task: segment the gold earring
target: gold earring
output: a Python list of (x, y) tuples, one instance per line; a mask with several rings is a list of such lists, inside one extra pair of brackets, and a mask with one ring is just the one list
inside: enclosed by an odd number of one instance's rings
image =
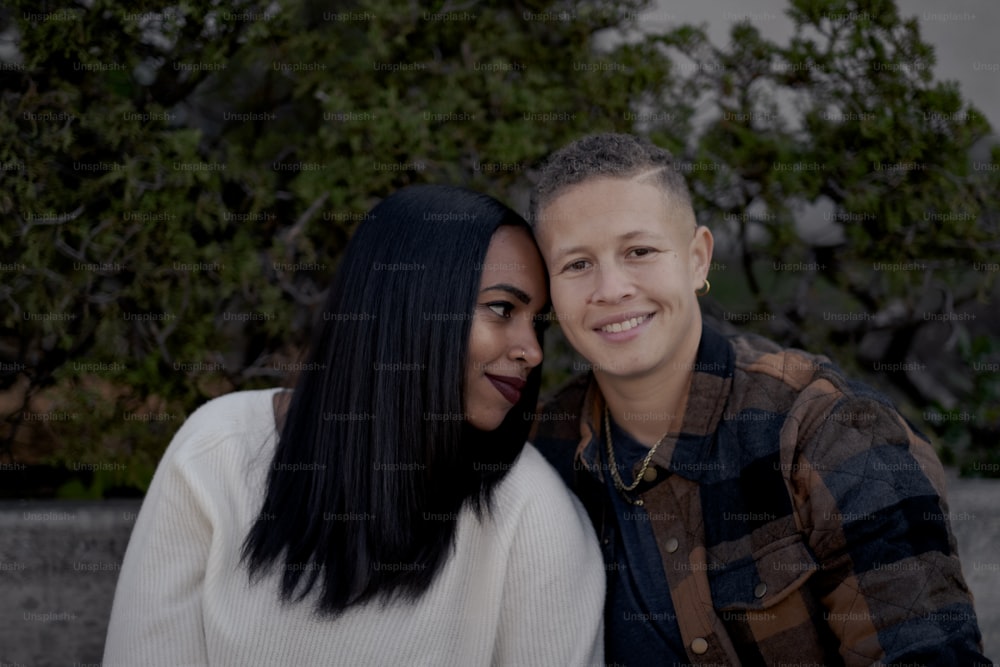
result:
[(705, 296), (709, 293), (711, 289), (711, 285), (708, 279), (706, 277), (703, 287), (695, 291), (696, 296), (701, 297)]

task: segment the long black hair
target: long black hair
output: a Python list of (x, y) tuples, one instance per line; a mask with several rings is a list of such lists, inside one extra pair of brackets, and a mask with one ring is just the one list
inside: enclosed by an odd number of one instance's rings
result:
[(481, 520), (490, 510), (493, 491), (520, 453), (529, 432), (540, 384), (540, 366), (532, 370), (521, 398), (496, 431), (482, 432), (465, 423), (463, 393), (472, 315), (478, 296), (481, 271), (493, 233), (504, 224), (530, 229), (520, 216), (490, 196), (451, 186), (422, 185), (399, 190), (374, 207), (358, 227), (343, 256), (313, 338), (304, 369), (295, 386), (268, 475), (266, 493), (258, 517), (243, 543), (242, 558), (253, 582), (276, 567), (281, 570), (280, 597), (286, 601), (302, 601), (318, 583), (317, 612), (334, 615), (376, 597), (416, 599), (429, 587), (453, 548), (458, 515), (467, 502)]

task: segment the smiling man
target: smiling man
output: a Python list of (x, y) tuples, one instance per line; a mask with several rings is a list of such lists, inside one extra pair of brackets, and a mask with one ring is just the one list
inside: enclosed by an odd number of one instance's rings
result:
[(631, 135), (604, 134), (583, 138), (555, 153), (542, 169), (532, 199), (532, 222), (550, 277), (551, 298), (562, 332), (593, 369), (560, 391), (541, 411), (533, 440), (586, 505), (602, 543), (608, 573), (606, 661), (623, 665), (741, 664), (750, 665), (991, 664), (981, 653), (981, 637), (949, 525), (942, 468), (930, 444), (901, 416), (887, 398), (845, 376), (830, 360), (752, 336), (725, 337), (703, 325), (697, 297), (706, 293), (714, 239), (707, 228), (697, 225), (686, 183), (667, 151)]

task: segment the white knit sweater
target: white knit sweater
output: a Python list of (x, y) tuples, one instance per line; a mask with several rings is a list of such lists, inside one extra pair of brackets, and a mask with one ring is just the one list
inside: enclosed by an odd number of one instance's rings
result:
[(459, 516), (455, 549), (429, 590), (414, 603), (370, 604), (350, 610), (334, 621), (314, 616), (311, 596), (299, 604), (280, 603), (276, 573), (250, 587), (246, 569), (238, 563), (241, 545), (260, 508), (275, 441), (272, 390), (236, 392), (211, 401), (192, 414), (173, 439), (158, 468), (136, 522), (121, 569), (105, 647), (104, 667), (177, 667), (186, 665), (279, 666), (441, 666), (518, 665), (541, 667), (600, 665), (603, 657), (603, 605), (605, 582), (602, 558), (587, 515), (540, 454), (529, 444), (497, 490), (494, 515), (481, 524), (467, 507)]

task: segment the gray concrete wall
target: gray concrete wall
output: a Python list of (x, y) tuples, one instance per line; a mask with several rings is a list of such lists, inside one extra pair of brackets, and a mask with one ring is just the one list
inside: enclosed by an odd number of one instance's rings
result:
[[(0, 667), (95, 666), (99, 664), (118, 570), (140, 503), (131, 501), (75, 502), (0, 502), (0, 629)], [(952, 520), (967, 580), (976, 598), (976, 606), (985, 639), (987, 655), (996, 660), (1000, 657), (1000, 480), (960, 480), (953, 475), (949, 481)]]
[(975, 598), (975, 606), (980, 627), (983, 633), (985, 654), (1000, 665), (1000, 480), (990, 479), (960, 479), (954, 471), (949, 470), (948, 491), (952, 528), (958, 543), (965, 578)]
[(97, 665), (101, 661), (105, 634), (118, 571), (139, 506), (138, 501), (104, 501), (82, 502), (49, 501), (19, 502), (0, 502), (0, 628), (0, 667), (32, 667)]

